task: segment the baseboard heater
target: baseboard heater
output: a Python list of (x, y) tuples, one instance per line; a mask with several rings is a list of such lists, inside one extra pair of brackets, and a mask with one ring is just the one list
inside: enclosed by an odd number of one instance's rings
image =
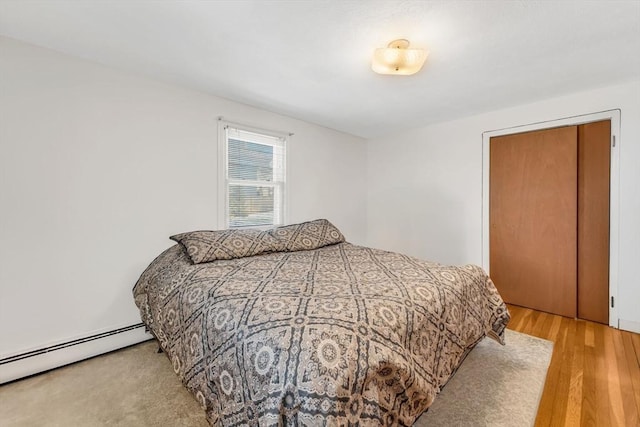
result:
[(0, 359), (0, 384), (2, 384), (56, 368), (145, 341), (154, 337), (146, 331), (144, 323), (140, 323), (91, 335), (41, 348), (16, 354)]

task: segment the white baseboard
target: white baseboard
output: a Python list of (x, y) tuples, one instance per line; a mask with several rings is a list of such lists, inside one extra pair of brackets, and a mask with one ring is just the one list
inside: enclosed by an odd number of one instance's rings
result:
[(145, 331), (144, 325), (139, 324), (71, 341), (9, 357), (0, 360), (0, 384), (12, 381), (102, 354), (148, 340), (154, 337)]
[(640, 322), (633, 321), (621, 319), (619, 319), (619, 323), (618, 325), (619, 329), (620, 329), (640, 334)]

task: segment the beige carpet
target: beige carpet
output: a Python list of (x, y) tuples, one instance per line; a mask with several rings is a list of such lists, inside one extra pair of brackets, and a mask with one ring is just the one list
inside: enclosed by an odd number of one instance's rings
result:
[[(203, 411), (177, 379), (167, 358), (162, 354), (156, 354), (157, 345), (153, 342), (147, 342), (138, 345), (0, 387), (0, 426), (132, 426), (207, 427)], [(507, 346), (502, 346), (486, 338), (469, 355), (454, 377), (442, 391), (429, 411), (417, 421), (416, 426), (523, 426), (533, 425), (551, 356), (552, 342), (507, 330)]]

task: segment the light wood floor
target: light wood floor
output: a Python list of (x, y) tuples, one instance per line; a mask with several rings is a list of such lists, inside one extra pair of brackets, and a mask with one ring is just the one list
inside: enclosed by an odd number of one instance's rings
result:
[(640, 426), (640, 335), (615, 329), (593, 322), (567, 318), (516, 306), (508, 305), (512, 318), (508, 328), (552, 341), (555, 345), (536, 421), (536, 426)]

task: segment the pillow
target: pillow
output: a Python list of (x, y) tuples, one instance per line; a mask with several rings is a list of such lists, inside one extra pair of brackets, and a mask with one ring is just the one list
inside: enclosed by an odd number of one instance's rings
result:
[(325, 218), (312, 221), (275, 228), (270, 231), (271, 235), (279, 241), (285, 251), (293, 251), (310, 250), (346, 241), (341, 232)]
[(187, 232), (169, 237), (183, 246), (194, 264), (210, 262), (216, 260), (225, 260), (252, 256), (275, 251), (281, 247), (276, 239), (268, 232), (255, 229), (231, 229), (215, 231), (199, 231)]

